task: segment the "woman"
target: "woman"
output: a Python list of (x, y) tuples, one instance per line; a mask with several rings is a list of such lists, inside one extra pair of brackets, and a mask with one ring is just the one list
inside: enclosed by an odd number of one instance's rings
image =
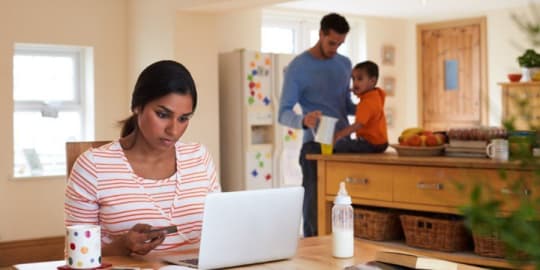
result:
[[(132, 115), (123, 122), (121, 138), (103, 146), (86, 151), (76, 161), (68, 179), (65, 204), (66, 226), (77, 224), (100, 224), (102, 229), (102, 252), (103, 256), (135, 254), (143, 255), (153, 250), (160, 251), (196, 248), (199, 244), (204, 200), (208, 192), (219, 192), (220, 188), (212, 158), (204, 146), (193, 143), (187, 144), (178, 141), (184, 133), (195, 110), (197, 102), (197, 94), (194, 82), (188, 70), (182, 65), (173, 61), (159, 61), (149, 66), (139, 75), (132, 97), (131, 107)], [(168, 234), (163, 230), (157, 229), (175, 225), (178, 232)]]

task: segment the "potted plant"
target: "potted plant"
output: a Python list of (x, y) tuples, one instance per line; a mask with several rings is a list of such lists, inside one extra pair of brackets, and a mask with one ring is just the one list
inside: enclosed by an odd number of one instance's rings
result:
[(533, 49), (527, 49), (523, 54), (517, 58), (519, 64), (522, 69), (522, 80), (525, 81), (531, 81), (531, 79), (535, 80), (535, 76), (540, 70), (540, 54), (539, 54)]

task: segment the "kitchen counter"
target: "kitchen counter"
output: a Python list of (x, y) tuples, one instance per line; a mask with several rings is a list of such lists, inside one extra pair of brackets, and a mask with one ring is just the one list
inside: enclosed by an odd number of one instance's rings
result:
[(454, 157), (438, 156), (426, 157), (398, 156), (396, 153), (390, 152), (379, 154), (347, 154), (317, 155), (313, 154), (307, 156), (308, 159), (324, 161), (340, 161), (359, 162), (369, 164), (387, 164), (413, 166), (439, 166), (457, 168), (474, 168), (497, 169), (530, 170), (518, 162), (512, 161), (504, 162), (500, 162), (485, 158), (468, 158)]

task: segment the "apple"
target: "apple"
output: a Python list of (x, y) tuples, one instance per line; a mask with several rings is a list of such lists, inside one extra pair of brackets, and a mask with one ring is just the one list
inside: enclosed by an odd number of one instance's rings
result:
[(437, 134), (431, 134), (433, 135), (428, 135), (426, 138), (426, 146), (437, 146), (442, 144), (442, 142)]
[(409, 137), (405, 140), (406, 145), (411, 146), (421, 146), (422, 141), (419, 135), (413, 135)]

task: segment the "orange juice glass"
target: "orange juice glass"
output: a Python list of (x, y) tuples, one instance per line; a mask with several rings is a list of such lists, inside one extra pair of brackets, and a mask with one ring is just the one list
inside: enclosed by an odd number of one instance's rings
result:
[(333, 145), (331, 144), (325, 144), (321, 143), (321, 153), (324, 155), (331, 155), (333, 152)]

